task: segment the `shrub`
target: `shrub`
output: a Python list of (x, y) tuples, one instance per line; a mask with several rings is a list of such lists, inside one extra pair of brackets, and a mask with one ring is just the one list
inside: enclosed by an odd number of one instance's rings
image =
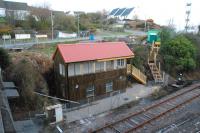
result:
[(182, 72), (192, 70), (196, 68), (196, 62), (195, 58), (196, 54), (196, 50), (192, 42), (186, 38), (186, 37), (182, 35), (179, 35), (174, 38), (168, 41), (168, 43), (165, 43), (161, 45), (161, 49), (160, 53), (161, 53), (164, 63), (164, 64), (166, 71), (171, 72)]
[(10, 64), (10, 58), (8, 53), (5, 49), (1, 48), (0, 49), (0, 67), (3, 69), (7, 68)]

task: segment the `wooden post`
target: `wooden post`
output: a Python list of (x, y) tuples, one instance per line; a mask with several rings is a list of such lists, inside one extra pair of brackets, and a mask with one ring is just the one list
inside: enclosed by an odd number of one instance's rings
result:
[(83, 72), (83, 65), (84, 64), (80, 63), (80, 73), (82, 76)]
[(156, 66), (156, 54), (154, 52), (154, 63)]
[(160, 72), (160, 61), (159, 63), (159, 74)]

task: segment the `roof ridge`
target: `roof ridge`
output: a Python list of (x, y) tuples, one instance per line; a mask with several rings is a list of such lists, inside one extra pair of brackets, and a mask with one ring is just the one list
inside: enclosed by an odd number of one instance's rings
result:
[(121, 43), (122, 44), (127, 44), (125, 42), (117, 41), (119, 42), (85, 42), (81, 43), (80, 41), (80, 43), (68, 44), (64, 44), (60, 43), (62, 44), (57, 44), (57, 46), (64, 45), (82, 45), (86, 44), (90, 45), (99, 44), (104, 44), (102, 45), (107, 44), (114, 44), (118, 43), (117, 44)]

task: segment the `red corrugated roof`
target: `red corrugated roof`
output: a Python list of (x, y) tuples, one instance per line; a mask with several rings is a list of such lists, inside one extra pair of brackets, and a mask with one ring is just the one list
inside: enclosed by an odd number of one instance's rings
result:
[[(133, 53), (124, 42), (99, 42), (97, 43), (88, 43), (70, 44), (59, 44), (57, 47), (57, 49), (54, 55), (58, 52), (59, 51), (63, 58), (65, 62), (65, 63), (76, 62), (86, 61), (93, 60), (107, 59), (111, 58), (126, 57), (135, 55)], [(54, 60), (54, 56), (53, 55), (53, 58)]]

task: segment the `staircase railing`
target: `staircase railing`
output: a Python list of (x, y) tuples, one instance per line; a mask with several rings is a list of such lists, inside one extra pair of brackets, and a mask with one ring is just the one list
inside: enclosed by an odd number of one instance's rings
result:
[[(158, 52), (160, 48), (160, 42), (153, 42), (152, 45), (149, 56), (148, 61), (149, 66), (150, 68), (155, 81), (156, 82), (163, 82), (163, 77), (161, 73), (160, 67), (160, 63), (157, 64), (157, 58)], [(158, 78), (159, 77), (161, 78)]]
[(146, 75), (145, 75), (138, 69), (132, 65), (131, 64), (127, 64), (127, 73), (131, 74), (138, 80), (144, 84), (146, 84), (146, 81), (147, 79)]

